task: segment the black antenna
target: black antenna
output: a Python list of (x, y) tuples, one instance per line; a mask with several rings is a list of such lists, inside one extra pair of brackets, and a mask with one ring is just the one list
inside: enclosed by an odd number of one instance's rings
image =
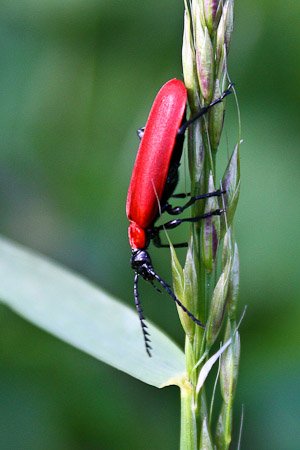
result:
[(150, 350), (152, 350), (152, 348), (149, 343), (151, 341), (149, 337), (150, 335), (146, 329), (147, 327), (145, 320), (146, 320), (143, 314), (143, 310), (140, 305), (141, 305), (139, 298), (138, 285), (138, 278), (139, 276), (137, 272), (135, 272), (134, 283), (134, 294), (136, 309), (137, 310), (141, 325), (143, 333), (146, 351), (149, 357), (151, 357), (152, 356)]
[(163, 287), (171, 297), (183, 310), (196, 324), (204, 328), (205, 328), (205, 325), (200, 322), (186, 307), (182, 304), (172, 291), (167, 283), (159, 277), (153, 269), (150, 272), (158, 281)]
[[(143, 314), (143, 311), (139, 297), (138, 284), (139, 276), (141, 276), (147, 281), (151, 283), (154, 288), (160, 291), (154, 284), (153, 281), (155, 278), (171, 297), (176, 304), (184, 311), (191, 320), (199, 326), (205, 328), (205, 325), (200, 322), (180, 301), (173, 292), (170, 287), (154, 270), (149, 256), (146, 250), (137, 249), (132, 251), (133, 255), (131, 261), (132, 266), (135, 270), (134, 285), (134, 296), (136, 308), (139, 318), (144, 338), (145, 348), (148, 355), (150, 358), (152, 348), (150, 345), (150, 335), (146, 328), (148, 328), (145, 322), (145, 318)], [(198, 218), (194, 218), (190, 219), (182, 219), (182, 221), (188, 220), (190, 221)], [(210, 217), (213, 213), (208, 213)], [(176, 220), (169, 223), (176, 222)]]

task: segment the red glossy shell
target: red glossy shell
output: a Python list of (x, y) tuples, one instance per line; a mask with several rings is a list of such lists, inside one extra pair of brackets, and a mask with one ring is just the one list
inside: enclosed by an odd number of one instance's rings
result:
[[(172, 79), (163, 86), (158, 93), (155, 99), (151, 109), (137, 155), (132, 175), (127, 198), (126, 209), (128, 218), (131, 222), (129, 234), (131, 248), (143, 248), (135, 243), (135, 234), (132, 223), (137, 225), (140, 233), (140, 229), (146, 229), (154, 220), (158, 210), (158, 201), (162, 196), (165, 185), (172, 154), (178, 130), (181, 124), (186, 106), (187, 98), (187, 92), (185, 86), (180, 80)], [(139, 236), (139, 244), (142, 242), (140, 234)]]

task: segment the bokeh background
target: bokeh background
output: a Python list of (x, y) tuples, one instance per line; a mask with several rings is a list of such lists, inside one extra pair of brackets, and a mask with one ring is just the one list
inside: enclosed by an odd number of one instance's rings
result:
[[(129, 180), (138, 144), (135, 130), (144, 124), (152, 101), (160, 86), (168, 79), (182, 76), (181, 53), (183, 2), (172, 0), (141, 2), (134, 0), (2, 0), (0, 8), (0, 118), (1, 128), (0, 169), (1, 233), (49, 256), (81, 273), (131, 305), (133, 274), (128, 262), (130, 253), (127, 237), (127, 221), (124, 208)], [(243, 449), (292, 450), (300, 447), (300, 333), (299, 270), (300, 266), (299, 203), (300, 181), (299, 132), (300, 8), (298, 2), (283, 0), (237, 0), (234, 35), (228, 68), (238, 92), (242, 117), (244, 142), (241, 149), (242, 189), (235, 223), (241, 261), (240, 310), (249, 305), (242, 327), (242, 357), (235, 409), (237, 426), (244, 405)], [(5, 308), (0, 308), (0, 450), (146, 450), (179, 448), (179, 393), (176, 387), (157, 390), (93, 359), (29, 324)], [(168, 299), (143, 286), (143, 303), (148, 315), (182, 345), (183, 338), (174, 307)], [(234, 100), (230, 99), (219, 163), (221, 174), (237, 136), (237, 121)], [(157, 271), (169, 281), (168, 253), (154, 248), (152, 253)]]

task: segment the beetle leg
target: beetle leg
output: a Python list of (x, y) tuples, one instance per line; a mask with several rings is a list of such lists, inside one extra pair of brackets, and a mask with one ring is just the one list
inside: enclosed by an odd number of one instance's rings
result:
[(169, 248), (169, 245), (165, 244), (162, 244), (161, 241), (160, 236), (158, 230), (157, 233), (153, 238), (153, 243), (156, 247), (161, 248)]
[[(181, 213), (187, 208), (194, 204), (197, 200), (217, 196), (221, 196), (221, 195), (226, 193), (226, 191), (221, 191), (220, 189), (218, 190), (210, 193), (192, 197), (190, 199), (185, 205), (181, 206), (173, 207), (169, 204), (167, 203), (164, 208), (164, 211), (166, 211), (171, 215), (176, 215)], [(184, 194), (177, 194), (180, 195), (186, 195)]]
[(151, 343), (149, 336), (150, 336), (147, 330), (146, 331), (147, 326), (145, 322), (145, 318), (143, 314), (143, 310), (141, 306), (139, 298), (138, 285), (138, 278), (139, 276), (137, 272), (135, 273), (134, 282), (134, 296), (136, 308), (140, 321), (143, 333), (146, 351), (150, 357), (152, 356), (150, 350), (152, 349), (149, 343), (150, 341)]
[(146, 126), (142, 127), (137, 130), (137, 134), (140, 140), (141, 140), (144, 134), (145, 127)]
[(185, 198), (191, 196), (191, 193), (181, 193), (179, 194), (174, 194), (170, 196), (173, 198)]
[(228, 87), (223, 93), (220, 97), (215, 100), (208, 105), (200, 109), (193, 117), (182, 124), (178, 131), (178, 134), (183, 134), (188, 126), (192, 124), (195, 121), (202, 116), (207, 113), (210, 108), (219, 103), (222, 102), (225, 97), (232, 93), (231, 89), (234, 83), (230, 83)]
[[(159, 231), (157, 231), (157, 233), (153, 238), (153, 243), (156, 247), (161, 248), (170, 248), (170, 245), (168, 244), (163, 244), (161, 243), (161, 239), (159, 233)], [(184, 248), (188, 246), (188, 243), (184, 242), (186, 243), (183, 243), (173, 244), (173, 247), (176, 248)]]
[(189, 218), (177, 219), (172, 220), (164, 224), (157, 227), (157, 230), (160, 231), (164, 229), (168, 229), (167, 230), (175, 228), (184, 222), (191, 222), (191, 223), (200, 221), (201, 220), (212, 216), (219, 215), (223, 214), (224, 210), (217, 209), (217, 210), (204, 214), (203, 215)]

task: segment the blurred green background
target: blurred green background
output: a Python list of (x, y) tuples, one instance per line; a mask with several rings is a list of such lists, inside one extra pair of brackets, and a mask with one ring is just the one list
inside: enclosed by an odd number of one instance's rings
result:
[[(183, 21), (183, 2), (167, 0), (150, 2), (91, 0), (3, 0), (0, 7), (1, 73), (1, 136), (0, 167), (1, 233), (46, 254), (87, 276), (127, 303), (133, 305), (132, 290), (133, 274), (128, 262), (130, 256), (125, 211), (126, 194), (138, 144), (135, 130), (144, 124), (154, 96), (164, 82), (173, 77), (181, 78), (181, 45)], [(237, 426), (244, 403), (243, 449), (288, 450), (299, 448), (300, 394), (299, 272), (300, 264), (299, 205), (300, 177), (299, 127), (300, 9), (298, 2), (283, 0), (237, 0), (234, 35), (228, 68), (238, 92), (242, 116), (244, 142), (241, 149), (242, 189), (236, 219), (236, 232), (241, 257), (241, 285), (240, 310), (248, 304), (247, 314), (241, 327), (242, 357), (235, 409)], [(176, 449), (179, 437), (179, 391), (174, 387), (157, 390), (103, 364), (48, 335), (1, 306), (0, 313), (0, 450), (7, 450), (133, 450)], [(142, 296), (146, 314), (182, 344), (183, 338), (174, 307), (168, 298), (157, 295), (144, 283)], [(235, 102), (230, 99), (219, 164), (221, 174), (238, 135)], [(170, 280), (169, 252), (152, 249), (155, 268), (165, 279)]]

